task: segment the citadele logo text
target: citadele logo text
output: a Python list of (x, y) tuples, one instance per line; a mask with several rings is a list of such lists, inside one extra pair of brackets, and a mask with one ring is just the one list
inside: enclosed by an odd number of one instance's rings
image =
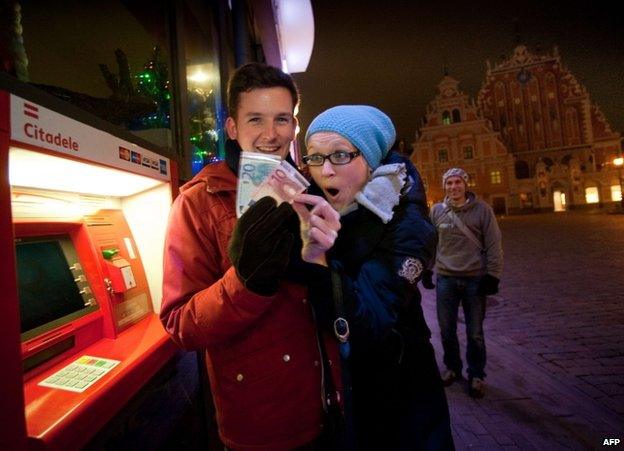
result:
[[(79, 151), (79, 142), (70, 136), (65, 136), (59, 132), (56, 133), (47, 131), (42, 127), (27, 120), (24, 125), (24, 132), (27, 137), (49, 144), (53, 144), (68, 150)], [(24, 115), (34, 119), (39, 119), (39, 109), (37, 106), (24, 102)]]

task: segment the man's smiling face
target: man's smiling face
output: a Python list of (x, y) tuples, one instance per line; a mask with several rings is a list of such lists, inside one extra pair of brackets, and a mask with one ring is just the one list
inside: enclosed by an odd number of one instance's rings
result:
[(290, 144), (294, 138), (297, 122), (294, 116), (294, 107), (291, 93), (284, 87), (272, 87), (270, 88), (258, 88), (240, 94), (239, 103), (235, 118), (228, 117), (226, 121), (226, 129), (230, 138), (237, 140), (242, 150), (278, 155), (283, 159), (289, 152)]
[(445, 184), (445, 192), (449, 199), (453, 202), (462, 202), (466, 197), (466, 184), (463, 178), (456, 176), (451, 176), (446, 179)]

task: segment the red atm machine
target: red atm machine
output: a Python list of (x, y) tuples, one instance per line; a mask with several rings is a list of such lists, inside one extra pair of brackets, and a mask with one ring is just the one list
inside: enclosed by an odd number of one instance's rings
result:
[(167, 218), (175, 186), (175, 164), (167, 158), (15, 94), (0, 90), (0, 188), (2, 281), (0, 370), (2, 438), (1, 449), (77, 449), (87, 443), (174, 354), (175, 348), (158, 320), (161, 292), (163, 245)]

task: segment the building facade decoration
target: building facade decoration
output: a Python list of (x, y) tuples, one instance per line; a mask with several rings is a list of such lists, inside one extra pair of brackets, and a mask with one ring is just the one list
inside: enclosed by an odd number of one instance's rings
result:
[[(448, 165), (483, 167), (490, 171), (495, 167), (508, 169), (501, 171), (502, 183), (496, 189), (482, 182), (477, 171), (476, 185), (471, 188), (494, 206), (497, 213), (514, 213), (560, 210), (589, 207), (618, 201), (621, 195), (617, 169), (612, 164), (613, 159), (621, 154), (621, 135), (612, 130), (599, 106), (591, 101), (589, 92), (564, 65), (556, 47), (551, 55), (531, 53), (524, 45), (518, 45), (511, 56), (493, 67), (488, 60), (485, 79), (477, 95), (475, 107), (446, 77), (439, 86), (440, 93), (427, 109), (427, 122), (421, 129), (412, 158), (422, 170), (431, 171), (420, 152), (426, 153), (433, 132), (439, 142), (442, 135), (450, 139), (457, 134), (457, 130), (470, 128), (470, 120), (482, 120), (502, 144), (502, 149), (486, 156), (484, 150), (478, 151), (471, 161), (456, 160), (447, 162), (434, 161), (436, 177), (427, 179), (438, 181)], [(454, 122), (452, 114), (439, 130), (433, 111), (441, 108), (445, 111), (453, 105), (462, 112), (463, 121)], [(430, 200), (438, 200), (439, 193), (435, 190), (429, 190)], [(505, 198), (505, 209), (502, 208), (501, 196)]]
[(460, 166), (470, 175), (470, 188), (492, 204), (498, 213), (506, 213), (509, 193), (512, 189), (514, 166), (514, 160), (497, 132), (493, 130), (491, 123), (481, 115), (474, 101), (469, 96), (458, 89), (459, 82), (446, 74), (438, 86), (438, 94), (429, 105), (411, 157), (419, 169), (427, 190), (429, 203), (441, 201), (444, 196), (441, 175), (451, 167)]

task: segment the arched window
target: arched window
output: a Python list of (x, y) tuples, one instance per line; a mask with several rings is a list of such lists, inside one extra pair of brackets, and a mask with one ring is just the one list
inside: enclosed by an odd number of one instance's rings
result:
[(515, 173), (516, 179), (526, 179), (530, 178), (530, 173), (528, 163), (525, 161), (520, 160), (515, 162)]
[(494, 99), (497, 110), (497, 114), (499, 125), (501, 130), (505, 128), (507, 124), (507, 114), (505, 106), (506, 105), (505, 94), (505, 88), (503, 82), (497, 82), (495, 86)]
[(448, 111), (444, 111), (442, 114), (442, 122), (444, 125), (448, 125), (451, 124), (451, 116), (449, 112)]
[(570, 154), (566, 154), (565, 156), (561, 158), (561, 164), (569, 166), (570, 160), (572, 159), (572, 155)]
[(452, 112), (452, 117), (453, 123), (461, 122), (461, 117), (460, 112), (458, 109), (454, 109)]
[(566, 112), (565, 116), (566, 120), (566, 124), (571, 144), (577, 144), (579, 140), (580, 136), (580, 130), (578, 118), (578, 114), (576, 109), (571, 107)]
[(557, 88), (555, 76), (553, 73), (549, 72), (545, 74), (546, 90), (548, 93), (552, 93), (552, 96), (548, 96), (553, 98), (556, 94)]

